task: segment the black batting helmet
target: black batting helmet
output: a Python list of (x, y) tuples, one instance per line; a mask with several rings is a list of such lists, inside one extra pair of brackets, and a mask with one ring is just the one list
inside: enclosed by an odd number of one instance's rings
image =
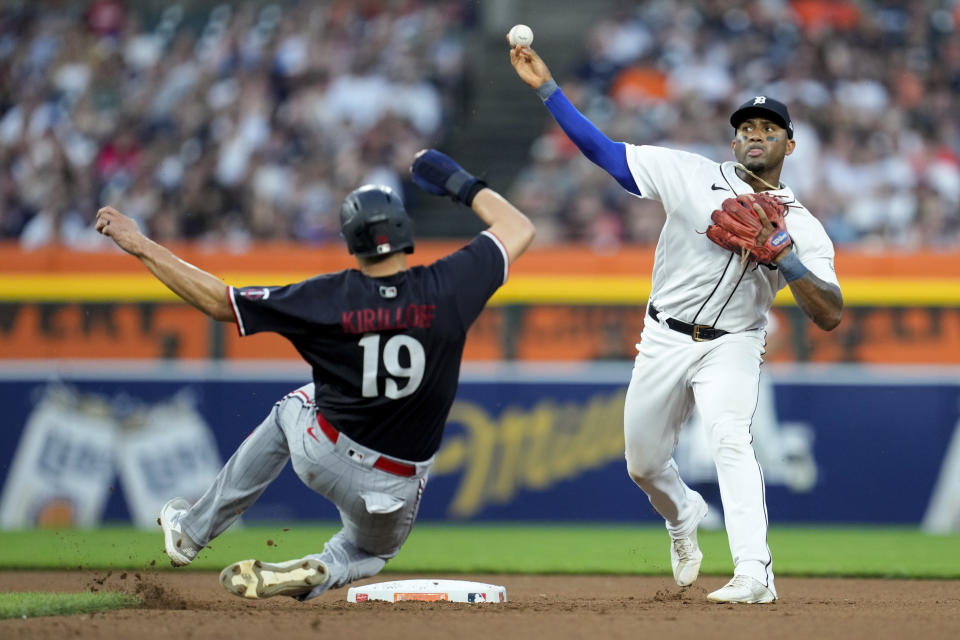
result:
[(412, 223), (400, 199), (389, 187), (378, 185), (366, 185), (351, 192), (345, 199), (341, 207), (340, 215), (341, 235), (345, 239), (349, 252), (360, 257), (371, 257), (403, 251), (413, 254), (414, 246)]

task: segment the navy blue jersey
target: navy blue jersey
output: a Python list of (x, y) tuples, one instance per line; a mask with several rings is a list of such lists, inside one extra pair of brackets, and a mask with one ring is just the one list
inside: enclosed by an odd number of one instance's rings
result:
[(506, 279), (508, 264), (503, 246), (490, 232), (483, 232), (461, 249), (428, 266), (417, 266), (388, 277), (372, 278), (355, 269), (314, 277), (289, 286), (230, 288), (230, 296), (241, 336), (269, 330), (285, 336), (312, 367), (318, 411), (337, 429), (354, 440), (387, 455), (414, 461), (427, 460), (439, 448), (443, 429), (457, 390), (460, 364), (467, 331), (493, 293)]

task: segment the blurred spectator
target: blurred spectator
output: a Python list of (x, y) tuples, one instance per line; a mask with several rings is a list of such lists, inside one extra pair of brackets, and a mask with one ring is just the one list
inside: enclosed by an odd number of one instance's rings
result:
[(126, 13), (124, 3), (119, 0), (92, 0), (86, 10), (86, 24), (89, 30), (99, 36), (116, 36), (122, 28)]
[[(730, 158), (729, 113), (750, 96), (768, 94), (788, 102), (796, 130), (796, 157), (786, 164), (783, 179), (823, 223), (836, 244), (889, 248), (960, 249), (960, 50), (960, 1), (947, 0), (913, 3), (890, 0), (771, 0), (756, 2), (742, 0), (673, 2), (659, 0), (618, 7), (585, 32), (583, 60), (575, 77), (557, 78), (569, 98), (612, 139), (686, 149), (720, 161)], [(535, 218), (556, 223), (548, 238), (587, 242), (607, 249), (619, 243), (656, 243), (663, 214), (633, 199), (619, 196), (602, 170), (584, 164), (579, 154), (565, 154), (552, 119), (546, 118), (547, 131), (531, 148), (530, 165), (514, 184), (512, 198), (529, 206)], [(548, 142), (562, 151), (545, 155), (541, 149)]]
[(442, 136), (465, 79), (464, 26), (470, 15), (467, 1), (393, 2), (389, 0), (231, 4), (184, 3), (163, 8), (159, 16), (144, 12), (127, 0), (92, 0), (87, 3), (15, 3), (0, 10), (0, 238), (15, 238), (27, 249), (57, 243), (88, 249), (103, 244), (87, 232), (98, 204), (112, 203), (127, 211), (158, 240), (190, 239), (238, 246), (254, 240), (297, 240), (320, 244), (337, 240), (340, 201), (360, 182), (374, 180), (402, 190), (401, 177), (416, 149), (435, 145)]
[[(400, 187), (415, 150), (440, 143), (469, 98), (465, 41), (479, 7), (467, 0), (285, 2), (281, 4), (188, 2), (147, 13), (128, 0), (91, 0), (86, 3), (9, 3), (0, 8), (0, 236), (32, 247), (55, 243), (100, 247), (101, 238), (80, 232), (101, 203), (120, 203), (161, 241), (184, 239), (241, 246), (255, 240), (294, 240), (319, 244), (337, 241), (339, 202), (364, 180)], [(823, 223), (836, 244), (888, 248), (933, 247), (946, 250), (960, 247), (960, 24), (960, 0), (901, 1), (897, 0), (653, 0), (641, 3), (618, 3), (578, 35), (585, 47), (574, 77), (558, 77), (567, 95), (613, 139), (687, 149), (720, 161), (730, 157), (729, 113), (751, 95), (771, 94), (790, 104), (798, 146), (782, 177)], [(574, 150), (548, 118), (547, 128), (534, 142), (510, 195), (538, 224), (538, 243), (577, 241), (607, 252), (624, 243), (655, 244), (664, 215), (658, 206), (630, 197)]]

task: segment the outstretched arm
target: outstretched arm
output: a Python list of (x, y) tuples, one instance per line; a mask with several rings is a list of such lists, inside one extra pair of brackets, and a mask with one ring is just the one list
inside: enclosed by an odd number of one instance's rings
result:
[(232, 322), (234, 318), (228, 296), (228, 288), (220, 279), (180, 259), (167, 249), (149, 239), (141, 233), (135, 221), (111, 207), (103, 207), (97, 212), (96, 231), (111, 238), (120, 248), (136, 257), (162, 282), (185, 301), (216, 320)]
[(425, 191), (437, 195), (449, 195), (457, 202), (467, 205), (489, 226), (488, 231), (497, 237), (506, 249), (509, 263), (513, 262), (530, 246), (535, 234), (535, 227), (527, 217), (508, 201), (477, 178), (465, 170), (450, 157), (434, 149), (425, 149), (416, 154), (411, 170), (414, 182)]
[(559, 88), (540, 56), (529, 47), (518, 45), (510, 50), (511, 63), (519, 76), (523, 81), (536, 90), (553, 117), (569, 138), (587, 158), (602, 168), (617, 180), (619, 184), (632, 193), (640, 195), (639, 189), (626, 161), (626, 144), (612, 141), (575, 108)]

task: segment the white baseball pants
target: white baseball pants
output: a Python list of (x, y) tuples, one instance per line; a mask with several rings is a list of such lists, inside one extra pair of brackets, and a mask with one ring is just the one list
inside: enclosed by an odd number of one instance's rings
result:
[(655, 510), (664, 517), (668, 531), (673, 538), (689, 535), (698, 524), (695, 519), (700, 497), (682, 481), (672, 456), (682, 427), (696, 406), (708, 434), (717, 473), (729, 543), (737, 575), (748, 575), (758, 580), (776, 593), (773, 582), (772, 557), (766, 540), (768, 524), (762, 471), (752, 448), (751, 421), (757, 404), (760, 367), (764, 350), (765, 331), (758, 330), (729, 334), (708, 342), (694, 342), (691, 337), (660, 324), (647, 315), (625, 403), (624, 427), (627, 468), (631, 477), (645, 492)]

